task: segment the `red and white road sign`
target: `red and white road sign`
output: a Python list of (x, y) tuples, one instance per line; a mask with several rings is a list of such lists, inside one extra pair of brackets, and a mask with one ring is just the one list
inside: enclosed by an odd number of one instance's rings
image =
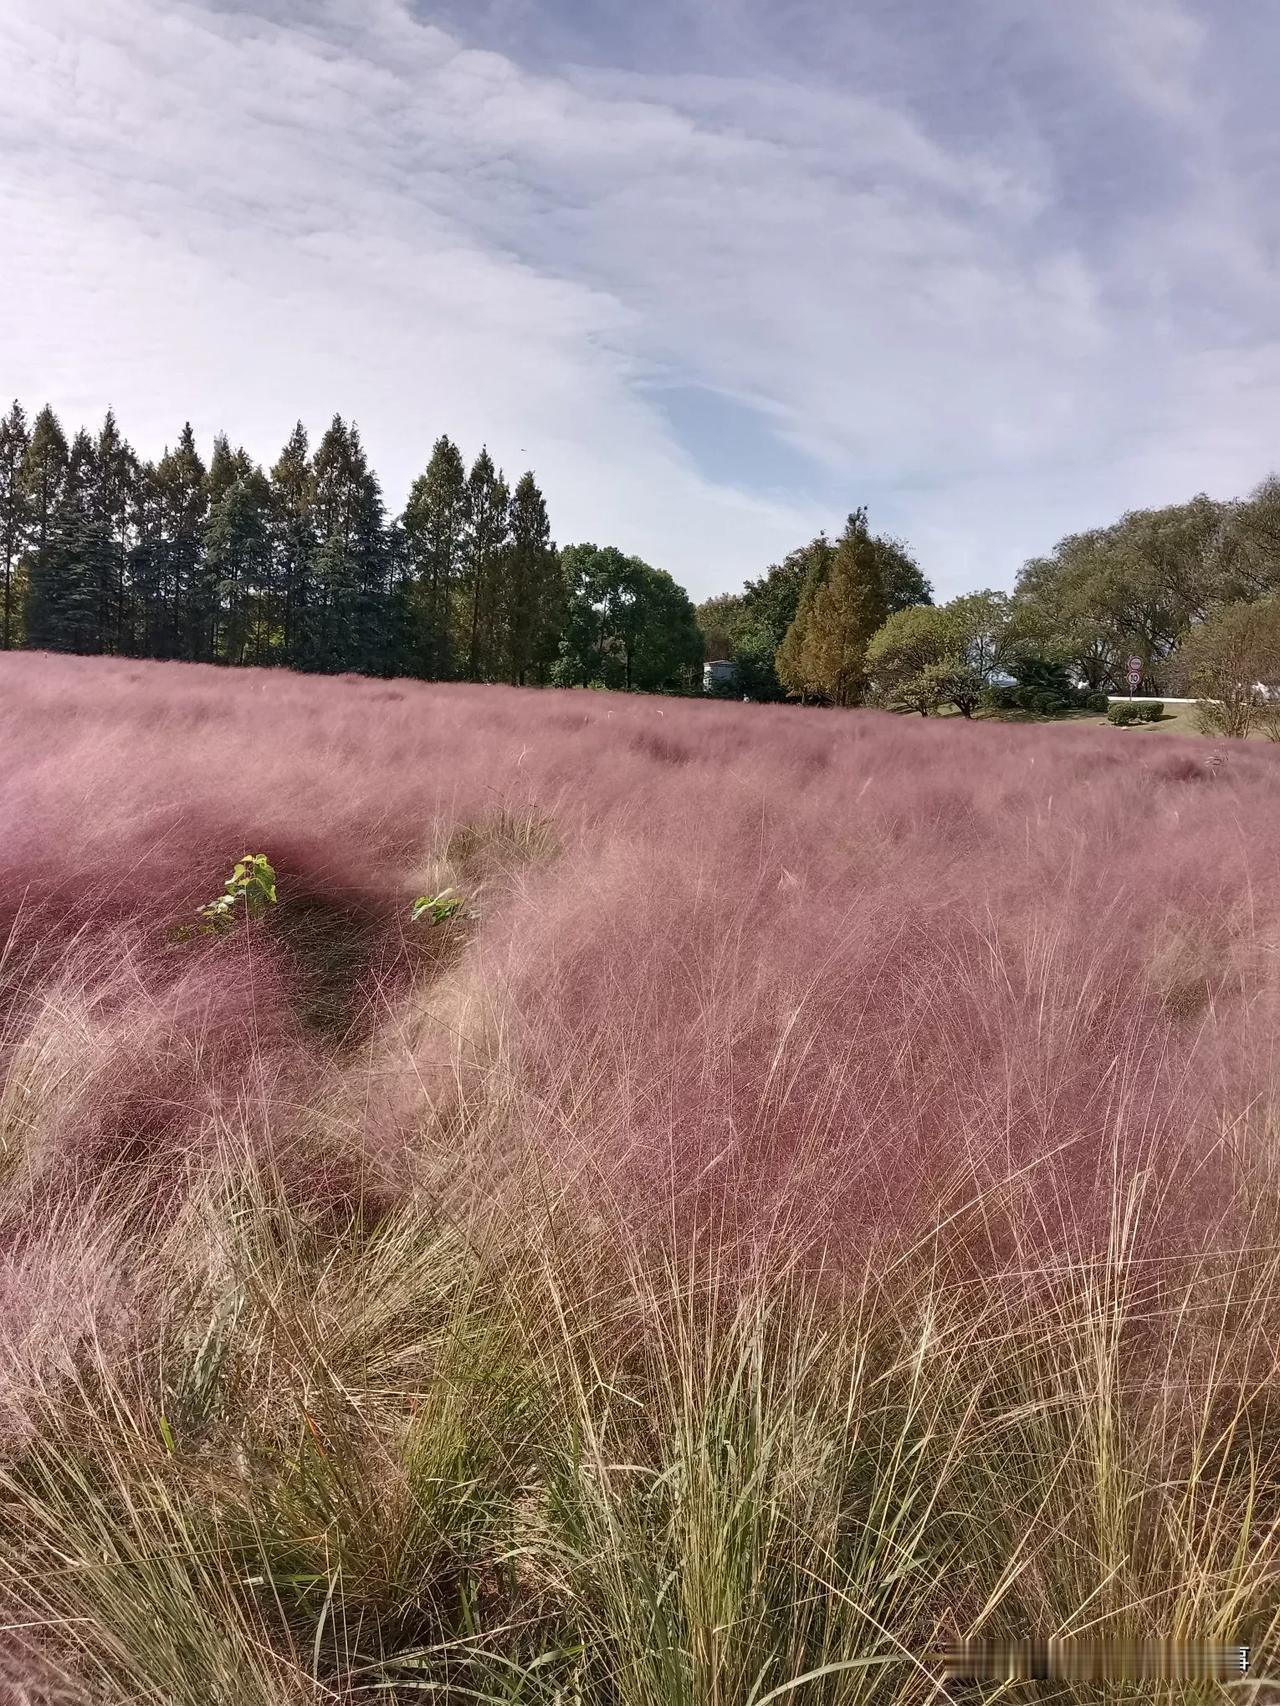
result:
[(1136, 657), (1129, 657), (1127, 671), (1128, 685), (1132, 693), (1140, 683), (1142, 678), (1142, 661)]

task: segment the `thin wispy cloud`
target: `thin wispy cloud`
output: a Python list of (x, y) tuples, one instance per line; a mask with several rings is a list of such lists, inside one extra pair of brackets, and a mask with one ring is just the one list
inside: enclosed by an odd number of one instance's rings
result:
[(640, 30), (633, 9), (515, 3), (452, 12), (390, 0), (262, 0), (255, 5), (139, 0), (10, 0), (0, 20), (0, 219), (8, 235), (0, 288), (4, 389), (92, 420), (111, 402), (142, 451), (156, 452), (189, 413), (206, 439), (223, 426), (266, 460), (299, 413), (319, 427), (335, 409), (356, 416), (395, 504), (441, 431), (540, 475), (559, 537), (613, 541), (671, 570), (697, 595), (729, 587), (862, 501), (878, 526), (908, 536), (942, 589), (1010, 581), (1022, 558), (1129, 505), (1245, 489), (1268, 471), (1280, 433), (1280, 317), (1274, 300), (1276, 146), (1248, 53), (1276, 45), (1271, 24), (1172, 0), (1084, 0), (1070, 11), (974, 0), (965, 32), (932, 0), (830, 16), (830, 7), (660, 0)]

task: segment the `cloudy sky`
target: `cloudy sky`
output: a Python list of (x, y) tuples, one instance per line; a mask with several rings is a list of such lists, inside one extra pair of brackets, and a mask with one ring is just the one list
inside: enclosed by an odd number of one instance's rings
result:
[(907, 537), (942, 592), (1010, 583), (1021, 561), (1065, 533), (1145, 504), (1246, 490), (1280, 462), (1280, 151), (1274, 114), (1280, 11), (1270, 0), (521, 0), (0, 0), (0, 389), (79, 424), (113, 405), (138, 449), (156, 454), (189, 416), (206, 444), (219, 427), (269, 461), (298, 415), (320, 430), (335, 410), (357, 418), (394, 506), (443, 430), (472, 455), (484, 441), (511, 474), (532, 464), (546, 490), (558, 539), (614, 542), (670, 570), (697, 596), (729, 588), (863, 502), (876, 529)]

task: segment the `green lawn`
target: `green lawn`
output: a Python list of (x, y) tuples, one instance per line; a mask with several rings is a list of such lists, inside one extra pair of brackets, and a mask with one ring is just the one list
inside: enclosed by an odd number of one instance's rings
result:
[[(1137, 731), (1164, 732), (1185, 735), (1203, 736), (1197, 724), (1194, 705), (1174, 705), (1168, 707), (1159, 722), (1132, 725), (1131, 730), (1117, 729), (1117, 734)], [(1109, 729), (1113, 728), (1105, 713), (1077, 712), (1058, 720), (1077, 725), (1092, 726)]]
[[(1109, 723), (1106, 715), (1083, 711), (1071, 712), (1057, 718), (1044, 718), (1028, 712), (979, 713), (979, 719), (1015, 723), (1078, 727), (1094, 727), (1121, 735), (1140, 735), (1160, 732), (1202, 738), (1223, 738), (1205, 736), (1197, 725), (1194, 705), (1172, 705), (1157, 723), (1135, 724), (1128, 728), (1116, 728)], [(1268, 738), (1261, 729), (1255, 728), (1248, 738), (1263, 741)], [(937, 714), (943, 716), (958, 715), (952, 709)]]

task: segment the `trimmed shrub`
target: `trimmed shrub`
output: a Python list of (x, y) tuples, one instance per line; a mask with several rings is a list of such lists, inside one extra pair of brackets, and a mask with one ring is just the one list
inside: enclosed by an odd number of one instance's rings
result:
[(1120, 701), (1109, 706), (1107, 713), (1108, 720), (1113, 726), (1122, 727), (1145, 723), (1155, 723), (1164, 716), (1164, 703), (1159, 701), (1146, 702)]
[(1052, 717), (1060, 715), (1069, 708), (1069, 703), (1057, 691), (1043, 690), (1035, 692), (1032, 696), (1031, 707), (1039, 716)]
[(1096, 714), (1108, 714), (1110, 702), (1107, 693), (1099, 691), (1087, 691), (1083, 697), (1083, 708)]
[(1005, 685), (989, 685), (985, 690), (982, 701), (988, 710), (1005, 712), (1020, 708), (1019, 689)]

